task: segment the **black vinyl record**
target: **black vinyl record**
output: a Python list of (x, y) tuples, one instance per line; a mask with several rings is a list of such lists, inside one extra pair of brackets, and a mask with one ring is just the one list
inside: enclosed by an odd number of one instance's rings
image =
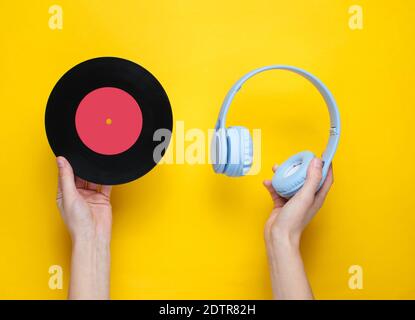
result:
[[(46, 107), (45, 120), (46, 133), (50, 146), (56, 156), (64, 156), (71, 164), (76, 175), (88, 181), (99, 184), (111, 185), (124, 183), (137, 179), (151, 170), (160, 159), (154, 159), (153, 153), (160, 141), (154, 141), (153, 136), (158, 129), (166, 129), (172, 132), (173, 118), (171, 107), (166, 93), (156, 78), (148, 71), (139, 65), (128, 60), (112, 57), (101, 57), (82, 62), (65, 73), (52, 90)], [(167, 147), (171, 136), (167, 136), (163, 144)]]

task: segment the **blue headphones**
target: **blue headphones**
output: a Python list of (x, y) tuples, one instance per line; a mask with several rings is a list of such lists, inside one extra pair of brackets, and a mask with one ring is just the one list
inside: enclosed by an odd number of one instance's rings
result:
[[(329, 90), (318, 78), (304, 70), (295, 67), (282, 65), (274, 65), (256, 69), (243, 76), (229, 91), (222, 105), (217, 122), (212, 140), (211, 156), (214, 170), (217, 173), (222, 173), (226, 175), (234, 177), (246, 175), (251, 167), (253, 159), (253, 143), (248, 129), (240, 126), (233, 126), (225, 129), (226, 117), (231, 103), (237, 93), (245, 82), (256, 74), (269, 70), (278, 69), (291, 71), (307, 79), (317, 88), (327, 104), (330, 115), (331, 129), (328, 143), (322, 157), (323, 162), (322, 179), (320, 183), (320, 188), (324, 181), (338, 145), (340, 133), (340, 115), (334, 98)], [(277, 193), (285, 198), (290, 198), (302, 187), (306, 178), (307, 169), (311, 161), (315, 157), (313, 153), (309, 151), (303, 151), (293, 156), (279, 166), (272, 179), (272, 184)]]

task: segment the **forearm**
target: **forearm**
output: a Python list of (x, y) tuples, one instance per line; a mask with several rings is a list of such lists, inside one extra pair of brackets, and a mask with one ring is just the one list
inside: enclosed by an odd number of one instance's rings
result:
[(281, 236), (277, 239), (273, 239), (271, 246), (272, 253), (270, 258), (271, 270), (271, 276), (273, 284), (273, 293), (274, 299), (291, 299), (306, 300), (313, 299), (314, 297), (305, 272), (304, 266), (299, 248), (299, 241), (292, 241), (289, 237)]
[(109, 241), (101, 241), (74, 241), (72, 250), (71, 273), (69, 292), (69, 299), (89, 299), (93, 300), (110, 299), (110, 246)]

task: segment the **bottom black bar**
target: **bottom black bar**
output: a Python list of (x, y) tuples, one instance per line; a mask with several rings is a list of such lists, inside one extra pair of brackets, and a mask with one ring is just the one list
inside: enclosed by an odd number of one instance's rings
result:
[(111, 313), (120, 315), (116, 318), (143, 319), (281, 319), (286, 317), (315, 315), (320, 316), (328, 316), (333, 319), (348, 317), (357, 318), (367, 317), (371, 319), (378, 315), (384, 317), (396, 317), (401, 314), (406, 316), (411, 314), (415, 306), (415, 301), (379, 301), (375, 300), (361, 301), (277, 301), (251, 300), (172, 300), (104, 301), (18, 301), (11, 300), (7, 301), (0, 301), (0, 308), (5, 315), (9, 310), (14, 316), (27, 313), (32, 316), (39, 314), (45, 317), (51, 316), (55, 319), (61, 318), (87, 316), (104, 316), (108, 317)]

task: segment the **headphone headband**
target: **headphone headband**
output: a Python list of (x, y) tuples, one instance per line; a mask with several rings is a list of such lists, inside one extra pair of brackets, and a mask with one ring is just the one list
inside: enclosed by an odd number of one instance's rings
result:
[(241, 88), (246, 81), (257, 74), (265, 71), (277, 69), (291, 71), (309, 80), (318, 90), (323, 97), (329, 110), (331, 126), (330, 131), (330, 137), (323, 155), (324, 166), (323, 167), (323, 176), (327, 173), (329, 165), (333, 158), (339, 141), (340, 131), (340, 115), (334, 97), (322, 81), (310, 73), (306, 71), (296, 67), (284, 65), (270, 65), (272, 66), (267, 66), (256, 69), (246, 74), (235, 83), (226, 96), (221, 108), (216, 126), (216, 129), (225, 128), (226, 118), (230, 106), (236, 94)]

